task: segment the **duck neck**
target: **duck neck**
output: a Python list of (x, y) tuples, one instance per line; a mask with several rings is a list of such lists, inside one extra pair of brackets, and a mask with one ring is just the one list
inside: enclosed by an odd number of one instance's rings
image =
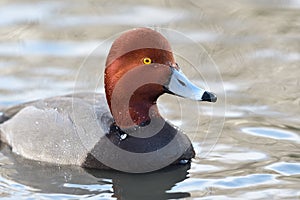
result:
[(144, 126), (149, 124), (153, 118), (158, 118), (162, 116), (159, 113), (158, 108), (156, 103), (156, 99), (155, 101), (143, 99), (143, 101), (142, 102), (140, 98), (132, 98), (132, 101), (130, 101), (129, 111), (130, 117), (131, 118), (135, 125)]
[[(153, 119), (161, 118), (156, 102), (158, 98), (161, 94), (160, 93), (152, 94), (147, 91), (153, 91), (153, 88), (157, 86), (153, 85), (147, 85), (142, 87), (137, 90), (128, 98), (125, 96), (130, 95), (123, 92), (119, 92), (114, 95), (113, 98), (108, 99), (108, 103), (110, 108), (110, 110), (117, 125), (121, 128), (129, 128), (135, 126), (143, 126), (148, 125), (151, 121)], [(129, 98), (129, 101), (125, 100)]]

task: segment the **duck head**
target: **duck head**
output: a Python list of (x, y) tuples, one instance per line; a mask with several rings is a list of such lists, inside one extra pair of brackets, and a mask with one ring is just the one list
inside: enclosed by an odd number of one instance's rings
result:
[(114, 41), (111, 48), (106, 61), (105, 78), (105, 86), (106, 98), (111, 112), (118, 126), (125, 129), (134, 126), (143, 126), (149, 124), (152, 118), (161, 118), (156, 104), (158, 97), (166, 93), (198, 101), (216, 102), (217, 98), (216, 95), (198, 87), (191, 82), (182, 72), (179, 66), (175, 61), (170, 44), (164, 36), (154, 30), (147, 28), (137, 28), (124, 33)]

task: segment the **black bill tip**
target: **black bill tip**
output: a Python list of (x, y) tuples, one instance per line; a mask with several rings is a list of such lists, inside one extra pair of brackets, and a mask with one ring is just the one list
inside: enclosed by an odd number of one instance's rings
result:
[(217, 101), (217, 96), (213, 93), (205, 91), (203, 94), (202, 99), (202, 101), (215, 102)]

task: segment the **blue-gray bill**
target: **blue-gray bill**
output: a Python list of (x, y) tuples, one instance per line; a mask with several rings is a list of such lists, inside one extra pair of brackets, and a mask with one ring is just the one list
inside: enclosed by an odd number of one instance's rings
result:
[(171, 68), (172, 73), (171, 76), (169, 83), (165, 85), (165, 88), (167, 92), (175, 95), (194, 100), (201, 101), (216, 102), (217, 100), (217, 96), (213, 93), (203, 90), (205, 89), (200, 88), (192, 83), (183, 73), (181, 70), (178, 70), (174, 68)]

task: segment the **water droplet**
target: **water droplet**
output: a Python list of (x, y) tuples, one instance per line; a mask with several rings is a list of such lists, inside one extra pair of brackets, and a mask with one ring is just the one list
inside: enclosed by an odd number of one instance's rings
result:
[(127, 135), (128, 134), (121, 134), (120, 137), (122, 140), (126, 139)]
[(183, 159), (178, 162), (181, 164), (187, 164), (189, 161), (190, 160), (184, 159)]

